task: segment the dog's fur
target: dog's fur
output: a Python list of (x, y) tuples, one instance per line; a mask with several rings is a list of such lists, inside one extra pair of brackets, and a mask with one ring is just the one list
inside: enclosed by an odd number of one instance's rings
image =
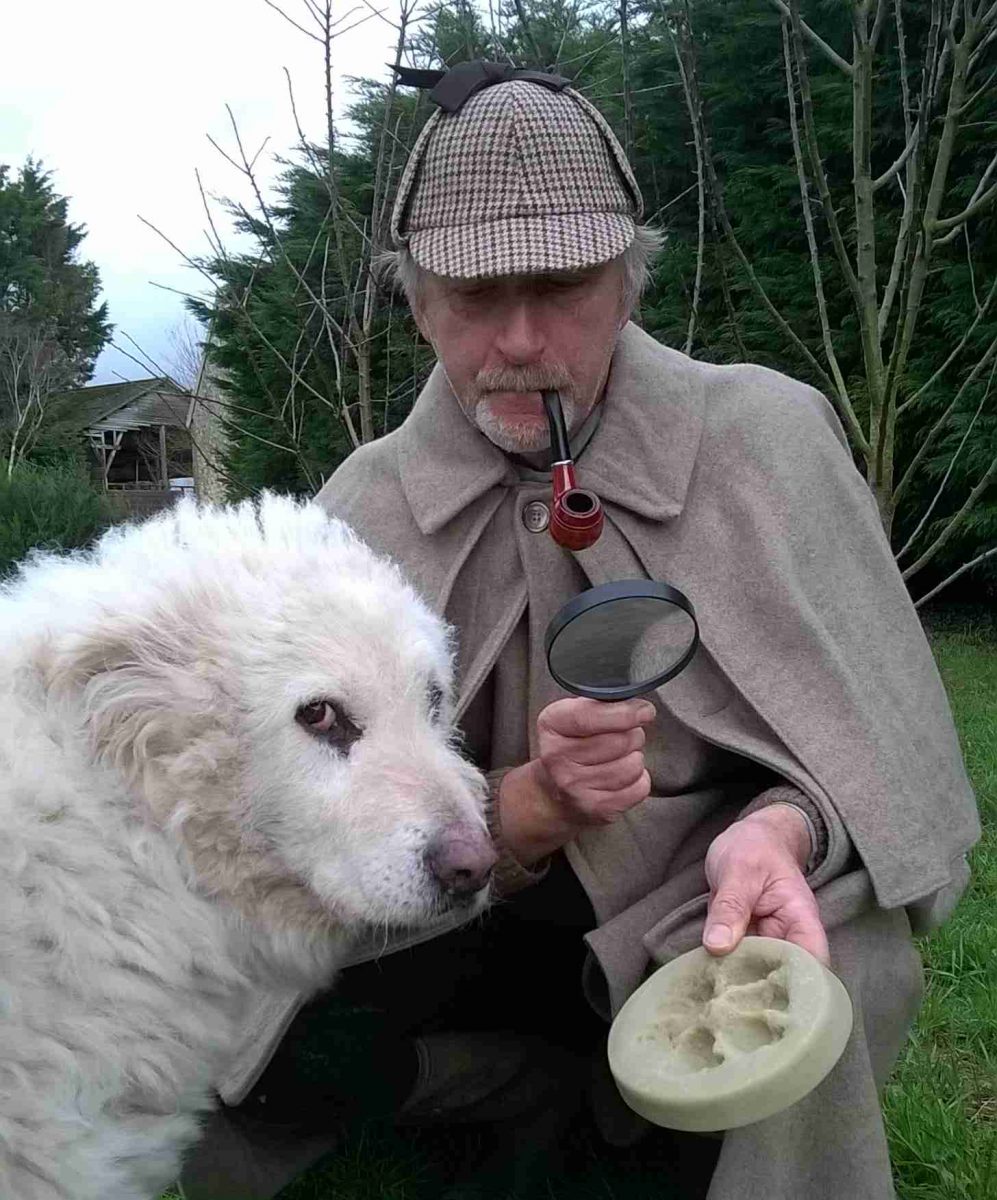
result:
[[(390, 566), (317, 508), (270, 496), (235, 508), (199, 511), (191, 501), (143, 525), (110, 531), (90, 555), (36, 557), (0, 594), (0, 1195), (5, 1200), (146, 1200), (175, 1179), (248, 992), (272, 984), (313, 988), (327, 985), (348, 941), (360, 928), (422, 925), (454, 905), (427, 865), (427, 847), (444, 831), (485, 839), (482, 776), (458, 755), (450, 721), (452, 648), (448, 631)], [(300, 707), (334, 697), (363, 735), (344, 753), (294, 719)], [(485, 903), (480, 892), (463, 902), (469, 914)]]

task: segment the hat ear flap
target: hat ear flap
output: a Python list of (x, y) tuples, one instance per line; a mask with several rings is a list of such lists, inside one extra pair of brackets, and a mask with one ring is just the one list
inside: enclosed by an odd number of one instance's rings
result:
[(609, 147), (611, 154), (634, 204), (633, 220), (639, 221), (643, 215), (644, 207), (642, 195), (630, 164), (622, 147), (605, 118), (594, 105), (578, 92), (569, 88), (568, 93), (583, 110), (588, 114), (599, 129)]
[(393, 244), (397, 247), (408, 245), (410, 235), (403, 230), (415, 183), (422, 161), (424, 150), (437, 124), (443, 115), (443, 110), (438, 109), (432, 113), (423, 126), (409, 155), (396, 195), (391, 217), (390, 232)]

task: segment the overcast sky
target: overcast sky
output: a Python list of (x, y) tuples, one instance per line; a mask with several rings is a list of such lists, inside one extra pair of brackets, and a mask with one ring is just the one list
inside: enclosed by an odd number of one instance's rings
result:
[[(308, 137), (321, 141), (324, 109), (321, 46), (299, 33), (262, 0), (171, 0), (170, 4), (135, 0), (0, 0), (0, 161), (18, 169), (30, 154), (52, 169), (57, 192), (70, 197), (70, 219), (89, 229), (81, 253), (98, 265), (116, 341), (134, 354), (125, 332), (166, 369), (171, 365), (171, 333), (185, 321), (181, 298), (154, 285), (199, 292), (204, 283), (164, 241), (138, 219), (144, 216), (190, 255), (206, 251), (205, 219), (194, 170), (212, 193), (241, 196), (239, 176), (208, 143), (207, 133), (227, 149), (235, 149), (225, 106), (231, 105), (247, 149), (254, 153), (266, 136), (271, 139), (259, 163), (272, 178), (271, 151), (284, 154), (296, 141), (283, 66), (291, 72), (299, 116)], [(376, 16), (335, 41), (337, 109), (350, 101), (342, 73), (385, 79), (395, 33)], [(94, 383), (139, 378), (149, 373), (109, 346), (99, 360)], [(288, 0), (280, 6), (302, 24), (307, 20), (304, 0)], [(394, 4), (385, 0), (376, 6), (391, 18)], [(337, 11), (346, 15), (354, 0), (341, 0)], [(362, 7), (344, 25), (360, 18)]]

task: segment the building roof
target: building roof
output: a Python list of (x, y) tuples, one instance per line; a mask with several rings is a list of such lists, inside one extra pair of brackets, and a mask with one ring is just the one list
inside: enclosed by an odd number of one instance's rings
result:
[(104, 430), (132, 430), (144, 427), (163, 425), (184, 428), (189, 426), (190, 397), (165, 376), (105, 385), (98, 385), (76, 389), (56, 395), (51, 399), (53, 423), (66, 432), (94, 432)]

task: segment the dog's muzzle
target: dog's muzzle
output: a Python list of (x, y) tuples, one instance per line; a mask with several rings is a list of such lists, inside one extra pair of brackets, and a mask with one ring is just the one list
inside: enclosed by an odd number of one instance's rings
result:
[(457, 825), (446, 829), (431, 842), (424, 853), (428, 870), (448, 899), (469, 900), (487, 884), (498, 856), (492, 843), (486, 834), (468, 826)]

